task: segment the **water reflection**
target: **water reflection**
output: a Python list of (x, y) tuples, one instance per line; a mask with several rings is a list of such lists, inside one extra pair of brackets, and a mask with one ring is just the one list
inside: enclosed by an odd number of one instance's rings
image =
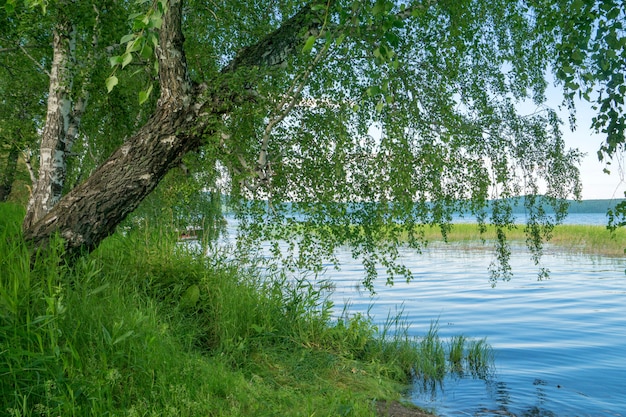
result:
[[(521, 411), (514, 410), (520, 407), (515, 407), (512, 410), (510, 406), (511, 402), (512, 394), (506, 382), (498, 381), (492, 384), (494, 391), (493, 395), (498, 406), (492, 409), (485, 407), (481, 407), (474, 412), (473, 415), (482, 417), (491, 416), (529, 417), (555, 417), (558, 415), (544, 406), (547, 399), (547, 393), (544, 388), (547, 382), (536, 378), (533, 384), (536, 388), (535, 393), (537, 405), (522, 407)], [(529, 398), (524, 399), (529, 401)]]
[(507, 386), (505, 382), (498, 381), (495, 385), (496, 385), (496, 392), (495, 394), (496, 402), (505, 408), (509, 404), (511, 399), (511, 395)]
[[(522, 417), (555, 417), (559, 415), (549, 408), (549, 385), (547, 381), (537, 378), (531, 383), (534, 387), (534, 399), (528, 396), (524, 396), (523, 401), (536, 403), (534, 405), (520, 406), (520, 394), (511, 392), (518, 389), (510, 388), (507, 382), (496, 380), (494, 374), (486, 378), (480, 378), (475, 375), (470, 378), (481, 381), (486, 392), (489, 392), (495, 403), (492, 407), (480, 405), (461, 412), (444, 413), (440, 415), (470, 415), (478, 417), (497, 416)], [(437, 402), (444, 398), (449, 397), (446, 387), (453, 385), (452, 381), (459, 383), (460, 379), (470, 377), (466, 375), (460, 377), (456, 374), (443, 381), (416, 381), (414, 388), (413, 398), (418, 399), (418, 403), (424, 404), (424, 399), (428, 398), (431, 402)], [(437, 409), (438, 414), (442, 410)]]

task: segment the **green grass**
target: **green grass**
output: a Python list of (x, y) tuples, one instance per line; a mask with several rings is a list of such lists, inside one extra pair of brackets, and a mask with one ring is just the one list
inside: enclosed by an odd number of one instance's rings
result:
[[(626, 228), (621, 228), (612, 233), (605, 226), (585, 225), (559, 225), (554, 228), (549, 244), (557, 248), (570, 252), (609, 256), (623, 256), (626, 252)], [(447, 235), (447, 242), (457, 242), (472, 245), (480, 245), (482, 239), (489, 241), (496, 240), (495, 227), (487, 226), (486, 232), (481, 235), (476, 224), (453, 224)], [(510, 230), (506, 231), (508, 241), (517, 242), (525, 242), (527, 238), (524, 232), (524, 226), (520, 225)], [(442, 241), (442, 236), (439, 228), (434, 226), (424, 228), (425, 239), (432, 242)]]
[[(245, 268), (216, 256), (206, 257), (178, 245), (171, 228), (152, 228), (126, 235), (116, 234), (105, 241), (97, 251), (69, 266), (63, 262), (61, 241), (54, 242), (48, 251), (38, 254), (32, 264), (29, 250), (21, 239), (20, 224), (24, 212), (17, 206), (0, 203), (0, 415), (17, 416), (375, 416), (374, 401), (398, 399), (414, 378), (440, 381), (445, 373), (460, 369), (451, 360), (446, 361), (445, 343), (439, 339), (434, 325), (423, 339), (410, 337), (402, 314), (391, 315), (380, 329), (362, 315), (330, 316), (332, 306), (325, 296), (326, 288), (305, 281), (289, 280), (279, 274), (262, 280), (254, 268)], [(472, 371), (473, 344), (465, 339), (455, 349), (467, 372)], [(488, 345), (476, 349), (487, 352)]]

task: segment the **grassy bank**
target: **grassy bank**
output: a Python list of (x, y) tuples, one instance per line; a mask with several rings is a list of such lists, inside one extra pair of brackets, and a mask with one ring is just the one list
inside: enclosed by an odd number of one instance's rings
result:
[[(554, 228), (551, 239), (548, 243), (558, 249), (570, 252), (609, 256), (624, 256), (626, 247), (626, 228), (621, 228), (612, 233), (605, 226), (585, 225), (559, 225)], [(487, 226), (486, 232), (481, 235), (476, 224), (453, 224), (447, 235), (448, 242), (459, 242), (474, 246), (481, 244), (481, 238), (491, 242), (496, 239), (495, 227)], [(507, 237), (509, 241), (522, 243), (526, 241), (523, 224), (507, 231)], [(442, 241), (442, 236), (438, 227), (426, 227), (424, 230), (426, 239), (433, 242)]]
[(172, 234), (151, 230), (108, 238), (97, 251), (70, 267), (63, 262), (61, 245), (55, 244), (45, 253), (40, 253), (31, 266), (30, 254), (20, 237), (21, 208), (0, 203), (0, 415), (19, 416), (375, 416), (377, 400), (396, 400), (415, 378), (436, 383), (448, 372), (470, 372), (480, 378), (489, 366), (489, 348), (483, 342), (458, 338), (448, 343), (438, 339), (436, 325), (421, 338), (409, 337), (401, 317), (392, 317), (381, 329), (362, 316), (331, 317), (331, 306), (321, 289), (304, 282), (289, 281), (280, 275), (262, 280), (252, 267), (246, 269), (216, 257), (207, 258), (180, 247)]

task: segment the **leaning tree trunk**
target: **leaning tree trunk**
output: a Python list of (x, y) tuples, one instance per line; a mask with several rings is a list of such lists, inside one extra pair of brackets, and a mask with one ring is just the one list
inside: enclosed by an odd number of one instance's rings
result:
[(192, 87), (187, 75), (185, 58), (182, 52), (183, 36), (181, 30), (181, 11), (180, 2), (172, 1), (169, 11), (165, 16), (161, 32), (159, 57), (161, 94), (155, 113), (141, 129), (121, 147), (84, 182), (72, 190), (39, 220), (33, 223), (25, 223), (25, 238), (40, 246), (45, 246), (53, 233), (59, 231), (70, 251), (82, 248), (90, 250), (96, 247), (101, 240), (112, 233), (117, 225), (151, 192), (170, 169), (179, 163), (184, 154), (200, 145), (199, 136), (191, 137), (183, 132), (189, 132), (197, 117), (191, 106)]
[[(157, 52), (159, 63), (159, 79), (161, 94), (154, 114), (138, 132), (128, 140), (84, 182), (68, 193), (38, 221), (25, 223), (24, 232), (25, 239), (34, 243), (36, 247), (46, 246), (52, 235), (57, 231), (62, 236), (69, 253), (93, 249), (106, 237), (112, 234), (118, 224), (154, 189), (169, 170), (178, 165), (187, 152), (198, 149), (202, 144), (202, 138), (213, 133), (214, 122), (241, 97), (242, 91), (229, 91), (228, 86), (223, 86), (208, 97), (205, 86), (193, 85), (189, 80), (183, 46), (182, 21), (182, 0), (170, 0), (168, 11), (164, 16)], [(322, 20), (317, 18), (309, 5), (291, 18), (280, 28), (258, 43), (242, 50), (230, 65), (226, 66), (223, 72), (236, 72), (240, 67), (261, 66), (279, 66), (307, 36), (319, 29)]]

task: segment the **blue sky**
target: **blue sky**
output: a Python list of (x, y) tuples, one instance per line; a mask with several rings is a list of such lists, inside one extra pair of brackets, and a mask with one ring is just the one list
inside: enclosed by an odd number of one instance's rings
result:
[(547, 101), (546, 105), (558, 111), (564, 123), (562, 130), (566, 144), (571, 148), (577, 148), (586, 154), (581, 164), (580, 170), (583, 187), (582, 193), (583, 199), (602, 199), (623, 198), (626, 190), (626, 183), (624, 178), (626, 166), (626, 155), (622, 154), (615, 157), (608, 168), (611, 172), (610, 176), (604, 173), (605, 163), (598, 161), (597, 152), (605, 138), (600, 134), (596, 134), (590, 127), (594, 112), (589, 103), (581, 101), (576, 102), (576, 110), (577, 127), (575, 131), (570, 131), (567, 109), (559, 109), (563, 97), (561, 87), (550, 86), (547, 93)]

